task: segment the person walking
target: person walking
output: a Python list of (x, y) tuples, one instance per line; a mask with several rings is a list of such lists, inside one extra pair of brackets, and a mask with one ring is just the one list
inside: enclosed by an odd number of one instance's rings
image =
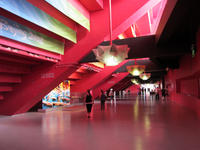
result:
[(92, 96), (90, 90), (87, 90), (86, 101), (85, 99), (87, 112), (88, 114), (88, 118), (92, 117), (90, 116), (92, 108), (93, 103), (92, 98)]
[(101, 111), (105, 110), (105, 105), (106, 95), (105, 95), (103, 90), (101, 90), (101, 99), (100, 97), (101, 103)]

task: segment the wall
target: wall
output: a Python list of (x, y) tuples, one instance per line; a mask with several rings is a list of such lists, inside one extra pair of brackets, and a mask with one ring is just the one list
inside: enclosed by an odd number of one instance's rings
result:
[(180, 69), (170, 70), (169, 71), (165, 78), (166, 84), (168, 88), (169, 95), (170, 99), (181, 105), (193, 110), (199, 113), (200, 115), (200, 28), (197, 34), (196, 39), (197, 52), (195, 57), (193, 59), (191, 55), (189, 55), (183, 56), (180, 61)]
[(140, 87), (141, 86), (137, 85), (134, 84), (125, 90), (128, 92), (129, 89), (130, 91), (130, 93), (133, 94), (138, 94)]

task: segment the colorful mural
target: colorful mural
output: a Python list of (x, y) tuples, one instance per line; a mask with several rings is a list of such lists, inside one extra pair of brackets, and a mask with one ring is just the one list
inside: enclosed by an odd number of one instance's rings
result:
[(17, 41), (31, 45), (37, 47), (53, 52), (60, 54), (64, 54), (64, 43), (61, 42), (57, 40), (47, 36), (41, 33), (35, 31), (18, 23), (6, 18), (2, 16), (0, 16), (0, 36), (1, 36)]
[(65, 81), (61, 83), (54, 89), (42, 99), (43, 107), (43, 109), (54, 107), (62, 106), (67, 105), (71, 104), (70, 103), (70, 82), (69, 80), (65, 80)]
[(0, 8), (2, 8), (8, 11), (33, 23), (59, 35), (75, 43), (76, 43), (76, 32), (70, 28), (66, 26), (57, 20), (47, 14), (38, 8), (34, 6), (25, 0), (0, 0)]
[(73, 20), (82, 26), (89, 30), (90, 30), (90, 23), (89, 16), (90, 18), (89, 14), (86, 9), (78, 7), (76, 7), (76, 3), (78, 3), (78, 1), (74, 2), (76, 1), (70, 0), (44, 0), (54, 7)]

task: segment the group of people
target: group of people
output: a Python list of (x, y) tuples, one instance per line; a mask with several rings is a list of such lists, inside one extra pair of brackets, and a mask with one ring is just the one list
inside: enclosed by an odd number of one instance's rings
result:
[[(93, 101), (92, 94), (91, 96), (91, 91), (89, 90), (88, 89), (85, 101), (86, 105), (87, 112), (88, 114), (88, 118), (92, 117), (91, 116), (90, 114), (91, 114), (92, 107), (94, 102)], [(105, 106), (106, 96), (103, 90), (101, 90), (101, 98), (100, 96), (101, 104), (101, 110), (104, 110)]]
[(146, 95), (147, 91), (150, 95), (155, 95), (155, 99), (158, 100), (160, 99), (160, 95), (161, 96), (163, 100), (164, 100), (167, 95), (168, 97), (168, 94), (167, 89), (163, 88), (162, 89), (158, 87), (154, 89), (152, 89), (146, 88), (148, 89), (144, 88), (141, 88), (139, 91), (138, 95)]

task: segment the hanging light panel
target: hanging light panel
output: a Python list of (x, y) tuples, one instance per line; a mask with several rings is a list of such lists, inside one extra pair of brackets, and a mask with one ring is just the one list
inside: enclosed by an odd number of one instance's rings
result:
[(144, 80), (148, 80), (151, 76), (151, 73), (143, 73), (139, 75), (140, 79)]
[(128, 52), (129, 50), (128, 45), (119, 45), (111, 44), (113, 45), (105, 46), (99, 46), (95, 49), (93, 49), (93, 51), (95, 55), (97, 60), (105, 64), (107, 65), (105, 66), (113, 66), (117, 65), (123, 61), (128, 57)]
[(145, 71), (145, 66), (143, 65), (133, 65), (131, 66), (127, 66), (127, 69), (130, 74), (134, 76), (138, 76)]
[(138, 85), (140, 83), (135, 79), (131, 79), (131, 82), (134, 84)]

